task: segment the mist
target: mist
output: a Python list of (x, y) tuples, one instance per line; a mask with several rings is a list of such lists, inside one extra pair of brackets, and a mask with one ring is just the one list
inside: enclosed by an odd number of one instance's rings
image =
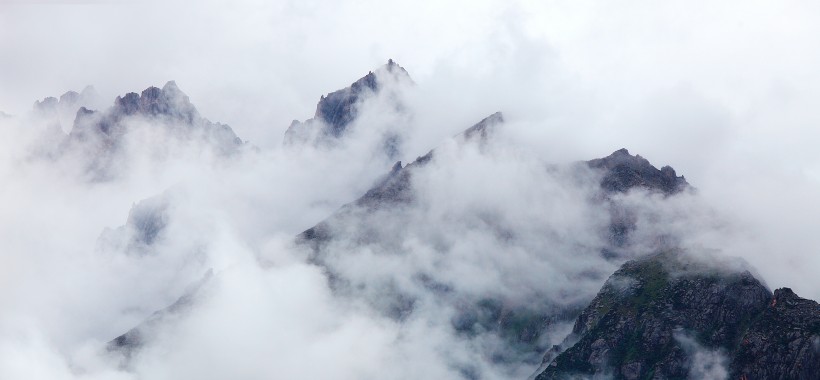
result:
[[(487, 299), (503, 300), (504, 307), (544, 310), (576, 309), (584, 306), (624, 260), (653, 252), (659, 236), (673, 236), (688, 250), (744, 259), (771, 289), (787, 286), (803, 297), (820, 300), (818, 216), (820, 212), (820, 133), (816, 132), (818, 7), (809, 2), (619, 2), (617, 7), (589, 2), (401, 2), (241, 1), (234, 4), (111, 0), (91, 2), (0, 3), (0, 243), (0, 377), (6, 379), (272, 378), (523, 379), (534, 372), (543, 353), (521, 352), (498, 358), (510, 343), (497, 331), (453, 329), (468, 308)], [(126, 117), (121, 149), (109, 156), (87, 149), (60, 149), (81, 103), (52, 114), (37, 111), (31, 104), (94, 84), (95, 93), (81, 105), (104, 113), (118, 96), (175, 80), (205, 120), (228, 124), (243, 143), (228, 155), (210, 140), (169, 132), (177, 121)], [(387, 62), (390, 57), (409, 71), (412, 84), (378, 74), (393, 92), (375, 92), (356, 105), (360, 113), (343, 139), (332, 145), (285, 145), (282, 138), (291, 121), (312, 118), (319, 96), (340, 89)], [(669, 197), (637, 190), (603, 201), (597, 196), (599, 173), (576, 165), (625, 147), (659, 167), (671, 164), (695, 189)], [(434, 148), (433, 160), (413, 173), (414, 203), (366, 213), (357, 208), (333, 222), (338, 234), (319, 266), (295, 240), (298, 234), (330, 217), (387, 177), (397, 160), (405, 167)], [(106, 349), (107, 343), (172, 304), (207, 277), (185, 310), (154, 325), (147, 343), (129, 359)], [(627, 256), (602, 258), (611, 201), (635, 214), (636, 226)], [(498, 110), (505, 119), (483, 143), (466, 141), (457, 134)], [(571, 328), (571, 318), (555, 318), (537, 339), (538, 349), (560, 343)], [(703, 376), (721, 376), (723, 354), (701, 351), (692, 342)], [(148, 241), (137, 227), (141, 213), (161, 221)], [(380, 149), (385, 134), (400, 135), (401, 149), (393, 156)], [(108, 170), (104, 176), (89, 175), (89, 163), (102, 160)]]

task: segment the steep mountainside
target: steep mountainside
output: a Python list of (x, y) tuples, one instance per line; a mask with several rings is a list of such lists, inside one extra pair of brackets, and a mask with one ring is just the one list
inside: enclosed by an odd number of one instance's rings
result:
[(545, 358), (546, 368), (535, 379), (562, 379), (605, 375), (617, 379), (677, 379), (704, 377), (697, 370), (711, 365), (716, 373), (728, 373), (732, 379), (815, 379), (820, 370), (820, 306), (815, 302), (799, 298), (788, 289), (779, 289), (773, 294), (748, 271), (736, 264), (719, 263), (691, 257), (684, 252), (670, 251), (626, 263), (610, 278), (593, 301), (576, 320), (572, 333), (565, 343), (569, 348), (559, 354), (561, 347), (555, 347)]

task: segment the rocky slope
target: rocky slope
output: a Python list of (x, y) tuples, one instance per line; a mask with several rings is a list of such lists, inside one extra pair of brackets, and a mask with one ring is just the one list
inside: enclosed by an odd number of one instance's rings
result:
[(776, 290), (773, 294), (747, 270), (736, 263), (719, 263), (676, 251), (669, 251), (626, 263), (611, 277), (596, 297), (577, 319), (571, 335), (564, 344), (570, 347), (561, 353), (562, 347), (556, 346), (545, 357), (546, 368), (537, 376), (537, 380), (580, 378), (603, 376), (618, 379), (678, 379), (704, 377), (703, 366), (714, 366), (711, 372), (717, 376), (738, 379), (815, 379), (820, 370), (820, 307), (816, 302), (799, 298), (787, 288)]

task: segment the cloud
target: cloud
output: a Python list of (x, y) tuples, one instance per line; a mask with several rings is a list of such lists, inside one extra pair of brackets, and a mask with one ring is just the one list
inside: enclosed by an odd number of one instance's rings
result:
[[(597, 256), (605, 240), (597, 231), (609, 221), (590, 200), (594, 172), (575, 178), (567, 163), (601, 156), (625, 146), (659, 166), (671, 164), (699, 191), (668, 198), (637, 192), (616, 197), (639, 215), (635, 240), (673, 234), (693, 248), (716, 249), (748, 260), (772, 287), (791, 286), (803, 297), (819, 299), (816, 221), (820, 160), (814, 108), (817, 99), (816, 6), (809, 3), (620, 2), (617, 6), (578, 2), (394, 2), (246, 1), (230, 4), (135, 1), (59, 4), (0, 3), (0, 109), (20, 117), (0, 119), (0, 293), (1, 378), (19, 378), (25, 364), (27, 378), (133, 378), (96, 350), (170, 303), (211, 267), (219, 279), (201, 303), (167, 327), (136, 363), (136, 373), (149, 378), (216, 377), (243, 369), (249, 377), (434, 378), (527, 376), (534, 366), (497, 365), (485, 355), (504, 345), (492, 333), (469, 339), (453, 333), (451, 319), (459, 310), (428, 289), (431, 279), (470, 300), (490, 293), (515, 303), (579, 304), (593, 295), (615, 265)], [(260, 150), (227, 160), (185, 140), (172, 143), (164, 131), (132, 134), (121, 159), (130, 169), (120, 177), (99, 183), (78, 177), (82, 157), (67, 156), (57, 161), (38, 159), (34, 147), (52, 146), (62, 136), (39, 117), (26, 114), (34, 101), (94, 84), (105, 101), (175, 78), (206, 119), (226, 123)], [(294, 236), (366, 192), (394, 163), (374, 153), (378, 132), (398, 128), (406, 139), (401, 160), (406, 164), (438, 145), (436, 161), (416, 176), (421, 207), (395, 215), (373, 215), (369, 222), (392, 240), (370, 247), (335, 246), (334, 266), (363, 288), (352, 298), (330, 292), (325, 276), (290, 245)], [(346, 86), (391, 57), (408, 69), (417, 85), (401, 92), (414, 117), (403, 118), (377, 97), (361, 105), (364, 113), (348, 139), (334, 149), (282, 149), (280, 143), (291, 120), (312, 117), (319, 96)], [(103, 229), (122, 227), (134, 203), (160, 194), (173, 198), (165, 235), (140, 256), (97, 241)], [(448, 138), (494, 111), (504, 111), (507, 122), (489, 151), (461, 146)], [(415, 315), (399, 324), (371, 304), (396, 288), (421, 299)], [(549, 330), (546, 341), (560, 341), (561, 335)], [(151, 127), (155, 120), (133, 121)]]
[(710, 350), (702, 346), (693, 338), (681, 333), (675, 334), (675, 339), (679, 342), (690, 357), (689, 370), (689, 378), (696, 379), (721, 380), (727, 379), (729, 372), (727, 366), (728, 359), (725, 354), (719, 350)]

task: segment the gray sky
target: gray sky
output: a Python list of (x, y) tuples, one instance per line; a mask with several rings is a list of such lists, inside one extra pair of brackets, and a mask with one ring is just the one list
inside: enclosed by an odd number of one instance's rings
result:
[(178, 1), (86, 1), (0, 2), (0, 111), (23, 114), (34, 100), (93, 84), (108, 102), (116, 95), (175, 79), (205, 117), (231, 125), (241, 137), (263, 147), (277, 147), (290, 120), (312, 117), (319, 95), (341, 88), (392, 57), (406, 68), (419, 86), (422, 119), (430, 124), (430, 146), (498, 109), (519, 127), (522, 144), (529, 144), (551, 160), (589, 159), (625, 147), (650, 159), (655, 165), (672, 165), (699, 189), (748, 223), (770, 224), (764, 229), (781, 234), (772, 250), (816, 251), (813, 227), (818, 225), (820, 206), (814, 195), (820, 181), (820, 135), (816, 106), (820, 100), (820, 22), (820, 5), (810, 1), (622, 1), (601, 3), (592, 1), (285, 1), (179, 2)]
[(652, 2), (646, 1), (591, 2), (587, 1), (360, 1), (352, 2), (296, 1), (203, 1), (194, 6), (180, 1), (91, 1), (0, 2), (0, 110), (14, 114), (24, 113), (34, 100), (93, 84), (107, 98), (174, 79), (208, 118), (232, 125), (239, 135), (261, 146), (274, 146), (291, 120), (311, 117), (318, 95), (341, 88), (391, 57), (407, 68), (418, 84), (437, 96), (440, 118), (461, 125), (499, 109), (511, 118), (534, 124), (530, 133), (546, 142), (561, 137), (579, 156), (590, 157), (624, 146), (697, 177), (730, 150), (750, 156), (769, 156), (766, 161), (778, 166), (802, 165), (801, 175), (820, 178), (814, 148), (818, 140), (812, 107), (817, 99), (818, 25), (819, 6), (809, 1)]

